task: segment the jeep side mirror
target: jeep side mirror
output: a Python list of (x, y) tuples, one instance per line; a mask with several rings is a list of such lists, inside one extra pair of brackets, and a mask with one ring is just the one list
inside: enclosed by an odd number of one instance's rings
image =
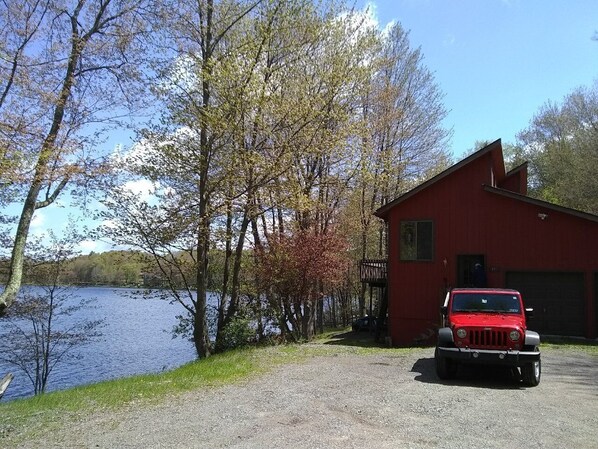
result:
[(526, 320), (529, 320), (533, 318), (534, 316), (534, 309), (532, 308), (526, 308), (525, 311)]
[(448, 307), (446, 306), (441, 306), (440, 311), (442, 315), (442, 316), (446, 317), (448, 311)]

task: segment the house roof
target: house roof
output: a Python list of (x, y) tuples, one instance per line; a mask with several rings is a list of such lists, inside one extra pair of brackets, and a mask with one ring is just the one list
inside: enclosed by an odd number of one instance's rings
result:
[(552, 210), (571, 215), (581, 218), (596, 222), (598, 222), (598, 216), (592, 214), (569, 208), (552, 203), (522, 195), (508, 190), (490, 186), (485, 184), (483, 188), (485, 191), (524, 202), (538, 206), (548, 210)]
[(389, 211), (402, 202), (415, 195), (419, 192), (425, 189), (452, 174), (466, 165), (490, 152), (499, 152), (499, 157), (493, 158), (497, 166), (493, 169), (504, 177), (505, 172), (504, 163), (502, 156), (502, 150), (501, 139), (498, 139), (445, 170), (390, 202), (376, 210), (374, 215), (385, 220)]
[[(375, 211), (374, 215), (383, 219), (387, 218), (389, 211), (401, 203), (427, 188), (457, 171), (466, 165), (490, 152), (494, 153), (492, 159), (493, 172), (499, 182), (505, 178), (519, 171), (527, 169), (527, 162), (520, 165), (509, 172), (505, 173), (504, 161), (502, 153), (502, 149), (501, 140), (499, 139), (490, 144), (450, 167), (446, 170), (433, 177)], [(488, 192), (538, 206), (548, 210), (552, 210), (589, 220), (594, 222), (598, 222), (598, 216), (537, 199), (509, 190), (491, 185), (484, 184), (483, 189)]]

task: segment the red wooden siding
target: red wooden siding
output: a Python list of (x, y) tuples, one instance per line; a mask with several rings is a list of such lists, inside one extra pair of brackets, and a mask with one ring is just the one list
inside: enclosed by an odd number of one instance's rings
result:
[[(510, 271), (581, 272), (586, 276), (585, 300), (586, 308), (585, 336), (596, 337), (595, 282), (594, 273), (598, 272), (598, 218), (537, 201), (527, 200), (525, 196), (527, 178), (525, 166), (505, 175), (500, 140), (435, 179), (407, 194), (376, 213), (387, 221), (389, 228), (388, 266), (389, 310), (389, 330), (394, 344), (407, 345), (420, 341), (438, 326), (440, 321), (439, 310), (447, 287), (456, 286), (457, 276), (457, 255), (484, 255), (489, 287), (504, 287), (505, 273)], [(434, 257), (432, 261), (399, 261), (399, 231), (401, 221), (431, 220), (434, 224)], [(510, 194), (503, 189), (522, 194)]]

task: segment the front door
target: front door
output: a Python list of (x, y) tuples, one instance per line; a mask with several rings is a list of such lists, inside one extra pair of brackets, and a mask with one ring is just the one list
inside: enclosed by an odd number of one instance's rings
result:
[(476, 254), (478, 255), (457, 255), (457, 283), (456, 287), (474, 287), (476, 283), (474, 279), (474, 274), (476, 270), (476, 264), (480, 264), (482, 270), (485, 270), (485, 260), (484, 255)]

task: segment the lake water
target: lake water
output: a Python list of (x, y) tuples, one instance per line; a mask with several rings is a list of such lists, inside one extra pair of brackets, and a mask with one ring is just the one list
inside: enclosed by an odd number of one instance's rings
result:
[[(46, 391), (60, 390), (75, 386), (139, 374), (154, 373), (172, 369), (195, 359), (196, 355), (193, 343), (183, 338), (172, 338), (171, 329), (178, 323), (176, 316), (184, 313), (183, 306), (158, 299), (144, 299), (132, 296), (134, 290), (103, 287), (89, 287), (76, 290), (76, 294), (86, 298), (93, 298), (93, 309), (86, 309), (85, 313), (91, 319), (105, 319), (104, 325), (101, 329), (103, 336), (92, 342), (76, 349), (81, 358), (58, 363), (50, 375)], [(26, 375), (15, 367), (0, 363), (0, 379), (8, 372), (12, 372), (15, 376), (2, 399), (3, 402), (8, 400), (32, 395), (33, 387)], [(0, 318), (0, 331), (4, 324)]]

